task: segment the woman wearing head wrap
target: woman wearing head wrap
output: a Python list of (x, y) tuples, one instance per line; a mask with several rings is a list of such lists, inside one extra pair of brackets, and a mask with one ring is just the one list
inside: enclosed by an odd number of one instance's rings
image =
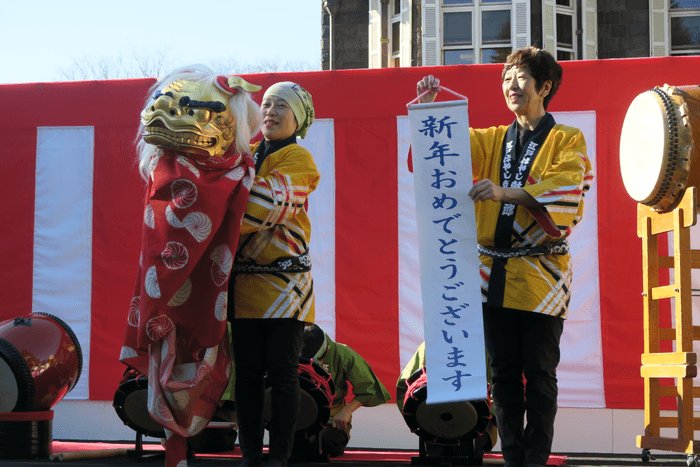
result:
[(236, 372), (235, 397), (240, 444), (244, 461), (242, 467), (258, 467), (261, 463), (264, 428), (264, 376), (267, 372), (271, 387), (271, 416), (268, 426), (270, 436), (269, 455), (272, 466), (285, 466), (291, 451), (298, 409), (299, 382), (298, 369), (304, 324), (314, 322), (314, 299), (309, 250), (311, 228), (306, 208), (308, 196), (317, 186), (320, 176), (310, 153), (296, 143), (296, 136), (303, 138), (315, 117), (311, 95), (299, 85), (291, 82), (280, 82), (266, 90), (261, 106), (263, 141), (250, 146), (255, 160), (256, 175), (241, 226), (241, 234), (233, 267), (234, 276), (229, 289), (229, 319), (232, 323), (233, 345)]

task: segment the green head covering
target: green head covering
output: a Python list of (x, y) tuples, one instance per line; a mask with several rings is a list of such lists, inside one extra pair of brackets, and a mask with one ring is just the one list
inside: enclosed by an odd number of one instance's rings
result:
[(311, 95), (302, 87), (295, 83), (286, 81), (277, 83), (268, 88), (264, 95), (263, 99), (273, 95), (283, 99), (290, 105), (296, 118), (298, 125), (295, 134), (301, 138), (305, 137), (308, 129), (314, 121), (315, 114)]

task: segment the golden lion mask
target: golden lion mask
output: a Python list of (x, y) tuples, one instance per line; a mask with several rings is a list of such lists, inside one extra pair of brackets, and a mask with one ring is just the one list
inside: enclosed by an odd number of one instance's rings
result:
[[(142, 111), (141, 120), (145, 127), (143, 137), (145, 142), (163, 148), (168, 148), (201, 156), (222, 157), (234, 142), (236, 126), (235, 119), (228, 104), (232, 94), (206, 81), (189, 81), (173, 80), (162, 87), (153, 97), (153, 102)], [(232, 77), (229, 82), (237, 80), (236, 84), (245, 83), (241, 87), (251, 86), (240, 78)]]

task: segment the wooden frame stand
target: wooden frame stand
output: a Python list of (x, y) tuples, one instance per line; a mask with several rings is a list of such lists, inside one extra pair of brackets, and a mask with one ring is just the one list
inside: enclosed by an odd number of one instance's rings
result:
[[(690, 227), (695, 225), (697, 217), (697, 190), (693, 186), (686, 190), (676, 208), (669, 212), (659, 213), (644, 205), (638, 205), (638, 236), (642, 238), (643, 252), (644, 353), (641, 358), (641, 375), (644, 379), (645, 397), (645, 433), (636, 439), (637, 446), (643, 449), (642, 460), (649, 460), (648, 450), (655, 449), (688, 454), (688, 465), (700, 465), (696, 456), (700, 451), (700, 441), (694, 440), (694, 429), (700, 429), (700, 418), (694, 418), (693, 398), (700, 397), (700, 387), (693, 388), (693, 379), (697, 374), (697, 356), (693, 349), (693, 340), (700, 340), (700, 327), (694, 327), (692, 321), (691, 269), (700, 269), (700, 250), (690, 250)], [(661, 327), (659, 301), (663, 299), (674, 299), (675, 328)], [(659, 256), (658, 234), (673, 232), (674, 243), (673, 256)], [(677, 417), (661, 417), (660, 397), (675, 397), (677, 401)], [(673, 268), (673, 277), (670, 285), (659, 286), (659, 268)], [(675, 341), (675, 349), (671, 352), (661, 352), (661, 340)], [(677, 438), (661, 436), (661, 428), (677, 428)], [(675, 378), (675, 386), (661, 386), (661, 378)]]

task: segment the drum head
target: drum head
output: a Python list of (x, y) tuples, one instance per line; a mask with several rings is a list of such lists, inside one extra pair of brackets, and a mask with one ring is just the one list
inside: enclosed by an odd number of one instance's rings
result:
[(668, 139), (666, 120), (666, 111), (658, 95), (649, 91), (638, 95), (630, 105), (624, 120), (620, 141), (620, 166), (624, 185), (629, 195), (635, 200), (641, 203), (649, 201), (660, 188), (665, 170), (666, 154)]
[(15, 408), (17, 404), (19, 396), (19, 388), (13, 372), (11, 368), (4, 358), (0, 358), (0, 412), (12, 412)]
[(121, 420), (129, 427), (147, 436), (158, 438), (165, 438), (165, 433), (163, 427), (153, 420), (148, 412), (148, 383), (146, 378), (141, 376), (136, 378), (131, 379), (119, 386), (114, 398), (114, 408)]
[(478, 414), (474, 406), (468, 401), (436, 404), (428, 404), (424, 402), (418, 405), (415, 416), (417, 422), (421, 429), (438, 439), (442, 440), (461, 439), (467, 435), (476, 427), (478, 420)]
[[(299, 382), (300, 390), (300, 401), (296, 426), (296, 433), (304, 435), (308, 437), (321, 431), (326, 425), (330, 417), (330, 409), (335, 389), (329, 374), (316, 362), (310, 364), (300, 364)], [(266, 390), (265, 391), (263, 412), (265, 423), (269, 423), (271, 416), (271, 403), (272, 395), (270, 378), (266, 374), (265, 379)], [(320, 380), (327, 381), (328, 385), (320, 384)]]
[(0, 338), (0, 412), (14, 412), (30, 411), (33, 409), (35, 397), (35, 390), (34, 381), (29, 367), (26, 361), (18, 349), (10, 342), (4, 338)]
[[(300, 401), (296, 426), (296, 432), (305, 434), (309, 436), (317, 433), (325, 427), (330, 417), (330, 402), (324, 392), (314, 386), (312, 382), (305, 378), (300, 378)], [(267, 387), (265, 391), (264, 404), (264, 418), (266, 425), (271, 419), (271, 388)]]
[[(319, 420), (320, 411), (316, 400), (306, 391), (301, 391), (301, 396), (298, 419), (297, 417), (296, 431), (306, 430)], [(326, 416), (326, 421), (329, 419)]]
[(629, 194), (633, 199), (658, 211), (668, 211), (680, 200), (685, 188), (698, 185), (700, 173), (697, 168), (691, 171), (694, 160), (698, 159), (695, 138), (700, 142), (700, 107), (697, 87), (684, 88), (665, 85), (642, 93), (634, 99), (627, 112), (623, 125), (620, 141), (620, 167), (624, 185)]
[(427, 404), (427, 379), (421, 378), (425, 369), (419, 369), (408, 378), (407, 396), (402, 414), (407, 425), (412, 431), (422, 438), (435, 444), (458, 445), (464, 442), (475, 438), (485, 430), (491, 418), (490, 407), (487, 400), (464, 401), (436, 404)]

